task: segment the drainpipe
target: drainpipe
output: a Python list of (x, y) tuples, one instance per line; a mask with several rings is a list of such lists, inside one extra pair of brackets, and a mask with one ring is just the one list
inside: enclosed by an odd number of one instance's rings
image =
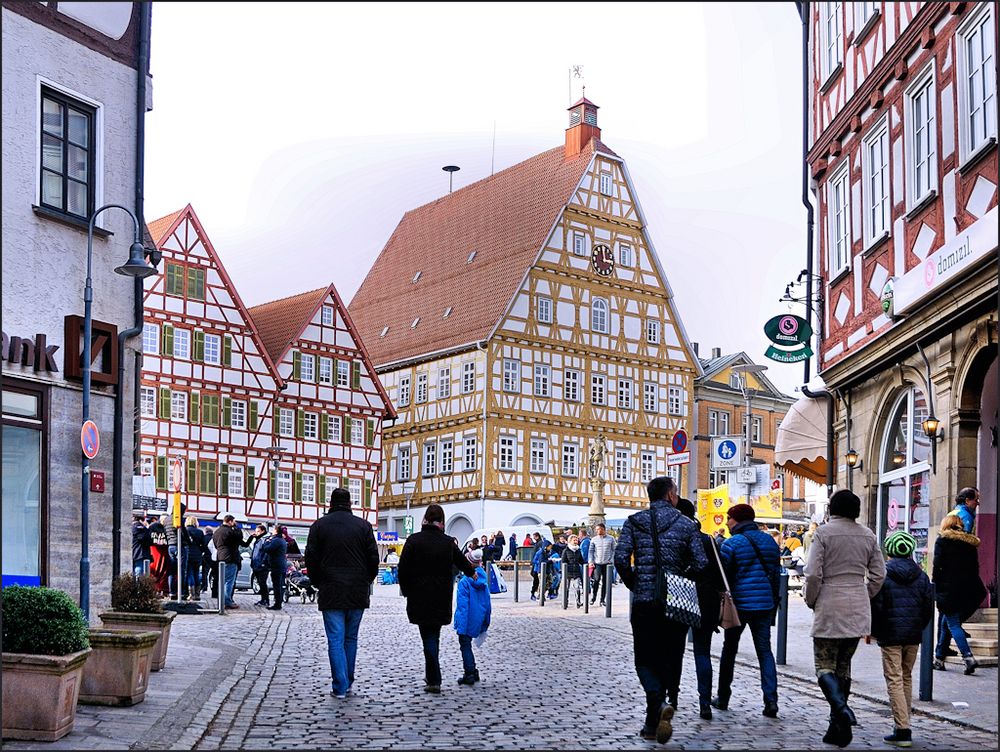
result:
[(481, 485), (481, 527), (485, 530), (485, 502), (486, 482), (487, 460), (487, 407), (488, 385), (491, 377), (488, 366), (488, 350), (486, 346), (487, 340), (476, 343), (477, 349), (484, 353), (484, 380), (482, 416), (483, 434), (481, 452), (482, 456)]
[[(134, 278), (133, 285), (134, 326), (118, 333), (118, 364), (117, 385), (114, 402), (114, 443), (113, 450), (112, 527), (113, 549), (112, 578), (121, 574), (121, 520), (123, 504), (123, 424), (125, 361), (125, 341), (143, 332), (143, 301), (144, 287), (142, 278)], [(135, 189), (134, 198), (135, 214), (141, 229), (145, 228), (143, 208), (144, 204), (144, 150), (145, 140), (146, 86), (149, 69), (151, 10), (149, 1), (139, 3), (136, 105), (135, 158)], [(141, 421), (140, 407), (142, 353), (137, 351), (134, 364), (133, 384), (134, 412), (133, 437), (133, 469), (139, 463)], [(154, 255), (154, 265), (159, 261)]]

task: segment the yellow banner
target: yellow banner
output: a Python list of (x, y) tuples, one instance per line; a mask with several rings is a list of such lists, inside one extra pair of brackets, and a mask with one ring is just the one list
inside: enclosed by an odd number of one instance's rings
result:
[[(737, 504), (746, 503), (746, 496), (730, 497), (728, 484), (724, 484), (712, 489), (697, 492), (697, 513), (703, 532), (713, 536), (718, 530), (728, 537), (728, 528), (726, 524), (727, 512), (730, 507)], [(783, 494), (781, 490), (773, 490), (766, 496), (753, 497), (750, 502), (754, 510), (758, 523), (781, 519), (782, 515)]]
[(179, 530), (182, 522), (181, 503), (181, 495), (179, 491), (174, 493), (173, 514), (173, 524), (174, 528)]

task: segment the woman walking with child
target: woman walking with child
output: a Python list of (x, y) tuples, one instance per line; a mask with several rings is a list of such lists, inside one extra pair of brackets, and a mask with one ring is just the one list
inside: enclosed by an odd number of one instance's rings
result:
[(480, 677), (472, 648), (474, 639), (479, 647), (485, 639), (491, 620), (491, 603), (486, 574), (482, 566), (482, 549), (471, 552), (472, 562), (476, 568), (474, 577), (463, 575), (457, 587), (454, 627), (458, 635), (463, 664), (463, 677), (458, 680), (458, 684), (471, 686), (480, 681)]

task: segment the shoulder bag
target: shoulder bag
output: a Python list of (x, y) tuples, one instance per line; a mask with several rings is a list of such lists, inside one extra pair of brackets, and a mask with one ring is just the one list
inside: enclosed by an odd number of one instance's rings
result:
[[(655, 510), (650, 508), (651, 529), (656, 566), (656, 601), (663, 604), (665, 616), (669, 619), (694, 627), (700, 627), (701, 615), (696, 584), (693, 580), (665, 570), (662, 565)], [(673, 525), (672, 521), (667, 530)]]
[(740, 626), (741, 620), (738, 611), (732, 598), (730, 587), (715, 543), (713, 540), (711, 544), (723, 581), (724, 589), (720, 594), (720, 626), (724, 629), (728, 629)]

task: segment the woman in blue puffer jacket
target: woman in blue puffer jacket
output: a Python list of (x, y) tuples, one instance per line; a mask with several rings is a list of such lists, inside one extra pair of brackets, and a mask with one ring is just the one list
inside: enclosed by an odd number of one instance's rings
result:
[(476, 567), (477, 579), (464, 575), (458, 584), (454, 620), (454, 627), (458, 635), (463, 663), (464, 674), (457, 684), (471, 686), (480, 680), (472, 647), (473, 638), (484, 637), (491, 622), (491, 603), (486, 572), (482, 567), (482, 550), (478, 549), (469, 553), (472, 561)]
[(758, 528), (753, 507), (747, 504), (736, 504), (728, 510), (727, 525), (731, 534), (722, 544), (720, 554), (732, 591), (733, 600), (739, 612), (741, 622), (739, 626), (726, 630), (720, 661), (718, 695), (710, 704), (721, 710), (727, 710), (740, 638), (745, 627), (749, 625), (759, 663), (764, 704), (763, 715), (774, 719), (778, 713), (776, 664), (771, 648), (771, 628), (778, 604), (778, 581), (780, 569), (780, 549), (772, 537)]

